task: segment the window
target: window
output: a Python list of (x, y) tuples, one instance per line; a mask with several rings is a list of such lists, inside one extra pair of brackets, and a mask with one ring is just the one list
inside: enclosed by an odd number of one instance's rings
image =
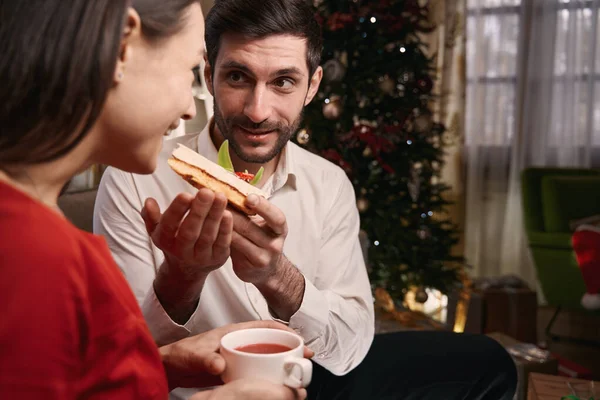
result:
[[(516, 119), (522, 99), (518, 98), (518, 83), (527, 77), (523, 74), (530, 62), (530, 57), (539, 57), (540, 48), (528, 49), (527, 42), (530, 36), (554, 39), (536, 41), (541, 46), (549, 46), (543, 50), (550, 58), (551, 70), (548, 75), (553, 83), (539, 101), (549, 100), (551, 109), (548, 140), (547, 145), (559, 148), (564, 145), (565, 138), (569, 137), (570, 145), (588, 146), (590, 142), (600, 149), (600, 17), (598, 10), (600, 1), (592, 0), (467, 0), (467, 127), (466, 144), (487, 146), (509, 146), (513, 139)], [(543, 76), (543, 71), (529, 71), (529, 77), (538, 72)], [(600, 154), (595, 159), (600, 163)]]

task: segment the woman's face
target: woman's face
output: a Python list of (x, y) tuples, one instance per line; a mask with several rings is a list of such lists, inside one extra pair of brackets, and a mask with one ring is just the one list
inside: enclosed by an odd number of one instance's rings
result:
[(144, 38), (136, 13), (131, 10), (119, 59), (115, 73), (115, 83), (108, 95), (105, 106), (95, 128), (98, 128), (98, 150), (96, 154), (96, 162), (113, 166), (126, 171), (138, 173), (151, 173), (156, 167), (157, 158), (162, 146), (164, 134), (178, 125), (180, 118), (187, 119), (193, 118), (196, 112), (191, 90), (194, 79), (193, 68), (201, 62), (204, 52), (204, 20), (199, 3), (195, 3), (188, 8), (184, 28), (177, 34), (153, 43)]

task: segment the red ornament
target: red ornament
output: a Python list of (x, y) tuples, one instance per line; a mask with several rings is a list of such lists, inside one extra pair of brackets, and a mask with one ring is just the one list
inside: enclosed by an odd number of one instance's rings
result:
[(432, 79), (428, 76), (422, 76), (424, 77), (420, 77), (417, 81), (417, 86), (422, 93), (430, 93), (433, 88), (433, 83)]
[(322, 28), (325, 20), (323, 16), (316, 12), (314, 17), (317, 22), (319, 24)]
[(320, 153), (326, 159), (338, 165), (348, 174), (352, 172), (352, 167), (343, 159), (341, 155), (337, 150), (331, 148), (325, 150)]
[(355, 19), (354, 15), (346, 13), (334, 12), (329, 18), (327, 22), (328, 26), (331, 31), (335, 31), (344, 28), (349, 25), (353, 24)]

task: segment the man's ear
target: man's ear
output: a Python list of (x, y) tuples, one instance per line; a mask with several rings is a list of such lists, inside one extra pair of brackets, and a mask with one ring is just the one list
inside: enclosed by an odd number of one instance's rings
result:
[(319, 88), (319, 86), (323, 76), (323, 70), (321, 66), (319, 66), (314, 73), (310, 80), (309, 85), (308, 91), (305, 99), (304, 106), (307, 106), (312, 100), (317, 93)]
[(141, 20), (139, 15), (136, 10), (131, 7), (129, 7), (126, 21), (124, 26), (122, 39), (120, 45), (120, 47), (113, 78), (115, 84), (117, 84), (123, 80), (125, 76), (127, 67), (131, 61), (132, 51), (132, 45), (141, 38), (142, 31), (141, 28)]
[(214, 92), (212, 75), (213, 73), (212, 68), (208, 60), (206, 54), (204, 58), (205, 63), (204, 72), (204, 76), (208, 91), (214, 98)]

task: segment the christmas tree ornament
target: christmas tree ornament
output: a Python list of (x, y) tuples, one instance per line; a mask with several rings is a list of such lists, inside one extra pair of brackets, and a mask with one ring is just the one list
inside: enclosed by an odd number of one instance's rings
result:
[(388, 76), (390, 75), (386, 75), (384, 76), (379, 78), (379, 87), (384, 93), (388, 94), (392, 94), (394, 90), (395, 82)]
[(411, 72), (403, 72), (405, 73), (401, 74), (399, 78), (398, 77), (399, 82), (405, 84), (413, 81), (414, 77), (414, 74)]
[(414, 119), (414, 127), (415, 131), (423, 133), (424, 132), (430, 132), (431, 129), (433, 125), (433, 121), (431, 115), (427, 114), (423, 114), (425, 115), (420, 115)]
[(310, 135), (307, 130), (308, 129), (302, 129), (298, 131), (296, 139), (297, 139), (297, 142), (301, 145), (307, 145), (310, 139)]
[(430, 93), (433, 87), (433, 80), (428, 76), (423, 76), (418, 79), (417, 80), (417, 85), (419, 89), (422, 93)]
[(415, 294), (415, 301), (422, 304), (426, 303), (428, 299), (428, 295), (424, 288), (423, 289), (422, 287), (418, 289)]
[(420, 193), (420, 186), (421, 182), (420, 175), (420, 168), (413, 166), (410, 171), (410, 179), (407, 185), (409, 194), (413, 202), (415, 202), (418, 200)]
[(365, 148), (362, 153), (364, 157), (371, 157), (373, 153), (372, 152), (371, 148), (369, 147), (365, 147)]
[(360, 212), (365, 212), (368, 210), (369, 206), (369, 202), (366, 198), (362, 197), (357, 200), (357, 207)]
[(327, 119), (332, 120), (338, 119), (342, 113), (342, 108), (341, 99), (339, 95), (334, 95), (329, 98), (325, 99), (323, 107), (323, 114)]
[(406, 87), (402, 84), (398, 84), (396, 87), (397, 91), (399, 96), (403, 96), (405, 95)]
[(425, 225), (422, 225), (417, 231), (417, 235), (421, 240), (425, 240), (431, 237), (431, 231), (429, 227)]
[(348, 65), (348, 54), (346, 51), (342, 51), (339, 56), (339, 60), (344, 67), (347, 67)]
[(341, 82), (345, 75), (346, 71), (346, 67), (337, 59), (329, 59), (323, 66), (323, 78), (324, 82), (328, 83), (332, 83)]

